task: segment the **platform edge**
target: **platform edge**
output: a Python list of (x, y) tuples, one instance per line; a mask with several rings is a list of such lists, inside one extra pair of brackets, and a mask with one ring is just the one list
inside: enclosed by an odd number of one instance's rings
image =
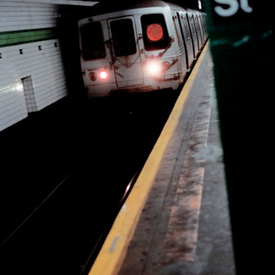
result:
[(133, 236), (141, 213), (144, 206), (150, 190), (156, 177), (164, 152), (177, 126), (185, 104), (201, 63), (207, 50), (209, 41), (207, 42), (181, 92), (169, 117), (158, 139), (145, 164), (132, 190), (117, 216), (111, 229), (88, 275), (96, 275), (100, 274), (109, 275), (114, 275), (118, 273), (127, 252), (127, 248)]

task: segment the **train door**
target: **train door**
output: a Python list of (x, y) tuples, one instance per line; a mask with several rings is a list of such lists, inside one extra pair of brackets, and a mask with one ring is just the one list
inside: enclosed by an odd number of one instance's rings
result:
[(135, 24), (134, 17), (132, 16), (126, 16), (128, 17), (109, 19), (108, 22), (109, 33), (112, 43), (111, 42), (112, 48), (112, 61), (114, 69), (117, 88), (121, 88), (130, 86), (143, 84), (143, 76), (141, 66), (140, 52), (139, 47), (137, 42), (138, 40)]

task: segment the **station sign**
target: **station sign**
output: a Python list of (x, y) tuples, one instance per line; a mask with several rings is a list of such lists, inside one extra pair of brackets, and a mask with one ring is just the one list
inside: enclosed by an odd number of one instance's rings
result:
[(254, 2), (253, 0), (210, 0), (211, 7), (213, 19), (213, 21), (215, 25), (219, 25), (237, 23), (245, 22), (246, 21), (250, 21), (254, 16), (255, 11)]

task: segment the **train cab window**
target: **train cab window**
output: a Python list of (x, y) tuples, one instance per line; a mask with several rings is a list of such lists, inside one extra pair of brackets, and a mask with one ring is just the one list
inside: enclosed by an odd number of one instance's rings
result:
[(144, 45), (146, 50), (149, 51), (164, 49), (169, 45), (170, 41), (169, 42), (169, 37), (164, 17), (162, 14), (149, 14), (147, 15), (143, 15), (141, 18), (142, 29), (143, 33)]
[(92, 22), (94, 23), (89, 23), (82, 26), (80, 30), (81, 36), (81, 40), (82, 56), (84, 60), (98, 59), (106, 57), (106, 53), (105, 48), (103, 36), (102, 27), (100, 22)]
[(124, 19), (120, 20), (112, 21), (110, 25), (111, 27), (112, 36), (113, 42), (114, 52), (116, 56), (126, 56), (135, 54), (137, 50), (136, 49), (135, 35), (134, 32), (133, 23), (131, 19)]

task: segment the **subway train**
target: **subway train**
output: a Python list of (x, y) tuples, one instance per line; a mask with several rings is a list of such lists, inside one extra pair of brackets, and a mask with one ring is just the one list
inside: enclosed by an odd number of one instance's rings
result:
[(116, 2), (105, 4), (99, 3), (93, 6), (89, 17), (78, 20), (80, 55), (80, 59), (83, 81), (89, 98), (107, 96), (116, 93), (136, 93), (152, 91), (163, 89), (178, 89), (183, 82), (207, 40), (206, 19), (206, 14), (163, 1), (148, 0), (144, 1), (135, 1), (134, 3)]

